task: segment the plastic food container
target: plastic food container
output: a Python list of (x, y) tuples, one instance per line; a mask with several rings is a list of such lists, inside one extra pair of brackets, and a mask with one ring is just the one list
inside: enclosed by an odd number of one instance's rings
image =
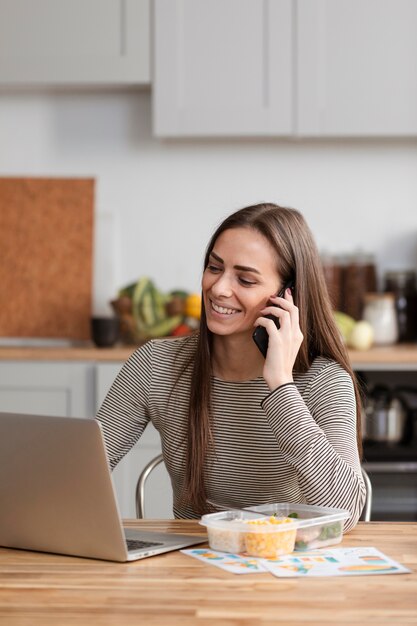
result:
[(242, 552), (254, 557), (275, 558), (281, 555), (290, 553), (294, 550), (298, 521), (275, 515), (268, 516), (242, 511), (231, 510), (222, 512), (204, 515), (200, 521), (207, 529), (209, 544), (212, 549), (226, 552), (237, 553)]
[(350, 512), (346, 510), (342, 509), (331, 508), (291, 503), (276, 503), (250, 507), (252, 511), (257, 511), (272, 516), (285, 516), (298, 522), (294, 550), (299, 551), (320, 548), (340, 543), (342, 539), (344, 522), (350, 517)]
[(233, 553), (245, 553), (252, 556), (267, 558), (272, 558), (292, 552), (320, 548), (340, 543), (342, 539), (344, 522), (351, 516), (348, 510), (291, 503), (274, 503), (249, 507), (251, 511), (230, 510), (222, 512), (204, 515), (200, 522), (207, 530), (210, 549)]

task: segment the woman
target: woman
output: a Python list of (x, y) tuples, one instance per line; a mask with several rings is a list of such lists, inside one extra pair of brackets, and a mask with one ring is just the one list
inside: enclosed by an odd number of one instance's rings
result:
[[(270, 204), (260, 204), (239, 210), (227, 218), (215, 232), (207, 248), (202, 283), (202, 313), (199, 333), (186, 338), (150, 340), (130, 357), (113, 384), (98, 414), (103, 427), (111, 466), (115, 466), (137, 441), (150, 420), (161, 434), (163, 456), (173, 485), (175, 517), (193, 518), (219, 507), (241, 507), (273, 502), (295, 502), (348, 509), (351, 513), (345, 531), (356, 525), (365, 500), (365, 491), (360, 468), (360, 408), (359, 395), (343, 344), (335, 324), (317, 250), (310, 231), (299, 211)], [(269, 341), (265, 358), (252, 338), (256, 326), (265, 327)]]

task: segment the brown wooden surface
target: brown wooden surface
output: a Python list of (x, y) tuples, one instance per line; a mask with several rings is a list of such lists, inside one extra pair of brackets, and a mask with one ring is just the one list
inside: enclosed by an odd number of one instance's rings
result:
[(417, 365), (417, 343), (412, 344), (398, 344), (390, 346), (375, 346), (369, 350), (360, 351), (358, 350), (351, 350), (349, 353), (352, 364), (355, 366), (365, 363), (380, 365), (386, 364), (397, 365)]
[(50, 178), (0, 178), (0, 337), (62, 337), (78, 339), (90, 338), (89, 320), (91, 315), (94, 188), (94, 179)]
[(0, 360), (45, 361), (84, 361), (125, 362), (136, 348), (135, 346), (106, 348), (97, 348), (94, 346), (87, 346), (85, 347), (57, 348), (11, 347), (0, 347)]
[[(54, 347), (41, 348), (29, 347), (12, 347), (0, 346), (0, 360), (55, 360), (72, 361), (76, 360), (107, 361), (118, 361), (123, 362), (128, 359), (137, 346), (125, 346), (121, 345), (110, 348), (97, 348), (93, 345), (86, 344), (85, 346), (79, 347), (58, 348)], [(355, 367), (365, 363), (372, 363), (376, 365), (399, 365), (403, 364), (417, 367), (417, 344), (400, 344), (395, 346), (373, 348), (366, 351), (350, 351), (350, 358)]]
[[(353, 624), (399, 626), (417, 624), (417, 523), (395, 522), (362, 522), (344, 538), (341, 546), (372, 546), (411, 569), (411, 574), (362, 576), (313, 579), (278, 579), (268, 573), (260, 574), (235, 575), (198, 561), (177, 551), (127, 564), (119, 564), (0, 548), (0, 624), (7, 626), (134, 625), (214, 626), (295, 625), (299, 626)], [(135, 520), (127, 523), (148, 529), (201, 534), (202, 527), (195, 522), (178, 520), (144, 521)]]

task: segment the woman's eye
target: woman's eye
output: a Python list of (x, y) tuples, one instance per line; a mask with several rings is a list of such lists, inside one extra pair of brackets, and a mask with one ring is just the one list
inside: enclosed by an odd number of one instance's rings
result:
[(221, 271), (221, 268), (218, 267), (213, 265), (208, 265), (207, 268), (211, 273), (217, 273)]
[(244, 286), (251, 286), (256, 284), (255, 282), (248, 280), (242, 277), (239, 278), (240, 283)]

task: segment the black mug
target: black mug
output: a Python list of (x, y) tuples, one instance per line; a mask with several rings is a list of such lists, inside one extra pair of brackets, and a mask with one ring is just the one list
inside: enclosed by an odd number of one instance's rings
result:
[(119, 329), (120, 331), (119, 319), (115, 317), (91, 317), (91, 335), (93, 341), (97, 347), (112, 347), (117, 341), (119, 337)]

